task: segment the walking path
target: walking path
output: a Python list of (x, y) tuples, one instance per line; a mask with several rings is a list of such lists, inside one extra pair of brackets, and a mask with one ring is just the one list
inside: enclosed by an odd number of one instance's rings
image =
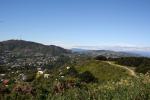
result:
[(136, 73), (131, 69), (125, 66), (119, 65), (114, 63), (110, 61), (106, 61), (106, 63), (111, 64), (109, 65), (115, 66), (128, 70), (130, 74), (131, 75), (135, 77), (137, 77)]

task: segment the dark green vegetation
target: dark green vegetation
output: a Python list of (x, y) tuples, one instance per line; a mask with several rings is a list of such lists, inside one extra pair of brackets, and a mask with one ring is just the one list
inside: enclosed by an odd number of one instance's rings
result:
[[(75, 53), (71, 53), (64, 49), (59, 47), (53, 47), (56, 49), (52, 49), (52, 47), (47, 46), (30, 42), (21, 41), (20, 44), (17, 40), (14, 44), (14, 41), (5, 41), (7, 42), (2, 42), (1, 46), (5, 47), (5, 49), (1, 49), (0, 64), (0, 100), (150, 100), (150, 73), (145, 73), (148, 72), (147, 66), (149, 67), (149, 58), (138, 58), (134, 57), (122, 58), (111, 58), (103, 56), (99, 56), (95, 58), (85, 54)], [(143, 65), (143, 67), (138, 67), (144, 70), (143, 74), (139, 74), (137, 70), (136, 77), (132, 76), (128, 70), (124, 68), (117, 66), (117, 64), (134, 67)], [(112, 65), (110, 62), (117, 63)], [(58, 48), (59, 50), (54, 51)], [(31, 55), (27, 54), (31, 53)]]
[(134, 67), (136, 68), (136, 72), (142, 73), (146, 73), (146, 72), (150, 71), (150, 58), (138, 57), (123, 57), (125, 58), (120, 58), (116, 59), (116, 62), (121, 65), (129, 66)]
[(115, 81), (120, 80), (121, 76), (123, 79), (123, 77), (127, 77), (128, 75), (128, 71), (125, 70), (115, 66), (113, 66), (105, 62), (101, 61), (90, 60), (92, 61), (87, 61), (82, 65), (81, 65), (78, 67), (77, 68), (79, 71), (80, 72), (90, 71), (99, 81), (100, 82), (108, 81), (112, 80)]
[(102, 55), (95, 57), (95, 60), (106, 61), (113, 61), (117, 64), (121, 65), (135, 68), (135, 71), (139, 73), (144, 73), (144, 74), (150, 71), (150, 58), (142, 57), (128, 57), (114, 58), (107, 58), (104, 56), (100, 56)]
[[(63, 67), (56, 69), (51, 69), (51, 71), (47, 72), (45, 72), (50, 74), (50, 78), (44, 78), (44, 74), (39, 77), (35, 77), (36, 72), (30, 73), (31, 77), (32, 80), (28, 81), (19, 81), (15, 82), (13, 77), (11, 78), (11, 82), (9, 82), (6, 87), (2, 82), (0, 90), (1, 100), (81, 100), (88, 100), (86, 99), (95, 100), (117, 100), (149, 100), (150, 98), (150, 78), (149, 74), (143, 75), (138, 75), (138, 78), (128, 75), (127, 72), (122, 69), (105, 63), (105, 62), (90, 60), (86, 60), (84, 61), (85, 65), (80, 65), (84, 67), (82, 68), (78, 67), (80, 66), (70, 67), (68, 70), (67, 67)], [(84, 66), (87, 64), (88, 67)], [(95, 69), (98, 68), (97, 70)]]

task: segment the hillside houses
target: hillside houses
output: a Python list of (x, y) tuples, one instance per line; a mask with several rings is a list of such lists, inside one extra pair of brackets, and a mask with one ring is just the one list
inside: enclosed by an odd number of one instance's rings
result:
[(58, 61), (56, 60), (60, 57), (56, 56), (47, 56), (49, 55), (43, 56), (37, 56), (37, 55), (29, 57), (28, 55), (28, 57), (24, 56), (17, 56), (14, 54), (13, 54), (10, 52), (6, 53), (8, 52), (3, 53), (0, 57), (0, 64), (2, 64), (11, 68), (25, 67), (28, 66), (34, 67), (48, 65), (52, 63), (53, 62)]

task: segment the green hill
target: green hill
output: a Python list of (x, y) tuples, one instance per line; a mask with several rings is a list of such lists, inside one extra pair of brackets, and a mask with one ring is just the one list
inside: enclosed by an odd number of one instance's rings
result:
[(90, 60), (92, 61), (88, 61), (82, 65), (78, 66), (77, 69), (80, 73), (81, 72), (90, 71), (95, 77), (99, 79), (99, 81), (104, 81), (115, 80), (119, 80), (121, 78), (129, 76), (128, 71), (124, 69), (120, 68), (116, 66), (114, 66), (102, 61)]
[(49, 55), (59, 55), (64, 53), (68, 53), (70, 51), (63, 48), (57, 46), (51, 45), (50, 46), (41, 44), (39, 43), (32, 42), (28, 41), (20, 40), (7, 40), (9, 41), (4, 41), (0, 42), (0, 50), (1, 50), (0, 52), (7, 52), (5, 51), (9, 52), (19, 55), (27, 55), (25, 56), (31, 55), (29, 56), (34, 55), (44, 55), (42, 54)]

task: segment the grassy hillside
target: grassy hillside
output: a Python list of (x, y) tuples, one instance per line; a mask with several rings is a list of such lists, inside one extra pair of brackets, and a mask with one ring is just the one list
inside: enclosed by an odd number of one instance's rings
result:
[(116, 63), (120, 64), (121, 65), (132, 67), (135, 67), (136, 71), (140, 73), (144, 73), (144, 74), (150, 71), (150, 58), (142, 57), (122, 57), (124, 58), (119, 58), (115, 59)]
[(90, 71), (95, 77), (99, 79), (99, 81), (104, 81), (115, 80), (119, 80), (121, 78), (129, 76), (128, 71), (124, 69), (120, 68), (116, 66), (113, 66), (105, 62), (101, 61), (92, 60), (90, 61), (85, 62), (83, 65), (77, 67), (77, 70), (80, 72)]
[[(139, 77), (131, 77), (128, 73), (128, 71), (119, 67), (115, 66), (112, 65), (102, 61), (90, 60), (82, 60), (81, 63), (77, 63), (75, 66), (67, 65), (64, 67), (52, 70), (49, 73), (47, 70), (47, 74), (50, 74), (50, 77), (45, 79), (43, 75), (42, 74), (39, 78), (35, 77), (33, 79), (35, 80), (28, 82), (23, 82), (23, 81), (15, 83), (13, 81), (9, 83), (7, 87), (0, 83), (0, 100), (149, 100), (150, 98), (150, 74), (145, 74), (147, 75), (141, 74), (137, 76)], [(90, 72), (89, 76), (91, 76), (91, 74), (98, 79), (98, 82), (87, 83), (85, 82), (81, 82), (77, 79), (81, 77), (86, 70)], [(68, 70), (67, 66), (71, 66)], [(87, 78), (89, 77), (85, 77), (83, 78)]]

